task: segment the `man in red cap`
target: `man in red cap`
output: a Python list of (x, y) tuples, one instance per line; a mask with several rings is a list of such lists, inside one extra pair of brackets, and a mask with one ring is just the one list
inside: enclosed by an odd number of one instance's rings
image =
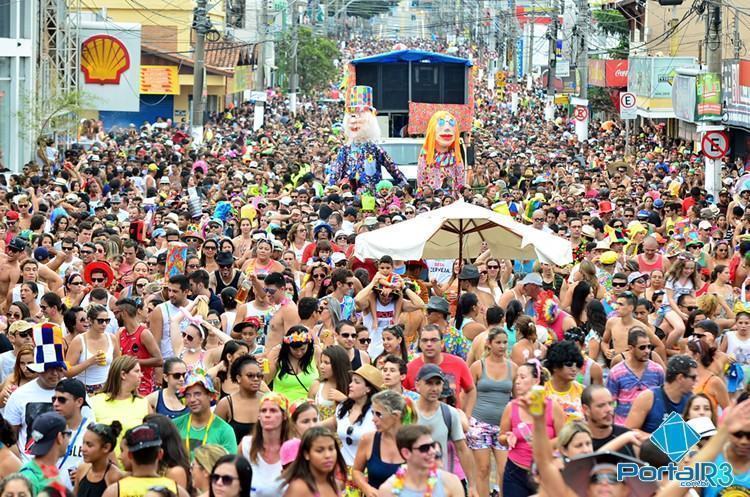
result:
[(12, 210), (8, 210), (5, 215), (5, 219), (7, 226), (7, 231), (5, 241), (6, 245), (15, 237), (17, 236), (20, 231), (19, 226), (19, 212)]

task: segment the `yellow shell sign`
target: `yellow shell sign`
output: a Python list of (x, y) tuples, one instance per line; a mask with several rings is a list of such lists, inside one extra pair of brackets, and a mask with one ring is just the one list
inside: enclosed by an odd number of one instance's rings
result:
[(110, 35), (99, 34), (89, 37), (83, 42), (80, 56), (81, 62), (81, 69), (85, 76), (85, 83), (90, 84), (119, 84), (121, 75), (130, 68), (130, 55), (122, 41)]

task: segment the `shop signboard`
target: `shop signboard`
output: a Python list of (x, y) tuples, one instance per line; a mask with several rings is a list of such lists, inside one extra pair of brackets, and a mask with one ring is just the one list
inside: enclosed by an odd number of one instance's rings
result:
[(750, 60), (736, 59), (724, 61), (723, 82), (722, 88), (723, 100), (723, 113), (722, 120), (724, 124), (731, 126), (744, 128), (750, 130)]
[(672, 101), (675, 117), (680, 120), (692, 123), (696, 121), (696, 76), (683, 74), (679, 74), (675, 76), (673, 83)]
[(717, 121), (721, 119), (721, 79), (718, 73), (702, 73), (697, 76), (696, 81), (696, 118), (701, 121)]

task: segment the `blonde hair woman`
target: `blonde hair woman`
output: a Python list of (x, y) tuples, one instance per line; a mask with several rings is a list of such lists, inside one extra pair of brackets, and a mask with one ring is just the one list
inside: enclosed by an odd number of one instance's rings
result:
[[(111, 364), (102, 392), (90, 398), (90, 404), (98, 423), (110, 424), (117, 419), (123, 426), (123, 434), (129, 429), (142, 424), (142, 420), (149, 412), (148, 403), (145, 399), (138, 396), (138, 389), (142, 375), (140, 365), (137, 358), (130, 356), (118, 356)], [(119, 440), (115, 451), (119, 454), (120, 446)]]

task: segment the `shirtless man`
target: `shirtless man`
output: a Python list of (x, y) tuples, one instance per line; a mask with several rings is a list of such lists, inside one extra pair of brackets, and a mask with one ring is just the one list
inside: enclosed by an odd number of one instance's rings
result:
[[(38, 263), (35, 259), (25, 258), (19, 264), (21, 272), (21, 283), (28, 282), (33, 282), (39, 284), (39, 294), (40, 298), (44, 293), (57, 291), (62, 284), (62, 279), (57, 273), (45, 265)], [(8, 289), (7, 301), (10, 302), (20, 300), (20, 283), (12, 286)]]
[(9, 293), (9, 289), (19, 280), (21, 272), (19, 264), (19, 260), (27, 246), (26, 242), (22, 239), (18, 237), (14, 237), (8, 244), (5, 251), (6, 255), (5, 261), (0, 264), (0, 296), (3, 300), (3, 310), (7, 309), (10, 303), (7, 299)]
[[(265, 345), (265, 349), (269, 351), (281, 342), (287, 330), (294, 325), (299, 324), (300, 320), (296, 304), (285, 295), (286, 282), (282, 273), (274, 272), (266, 276), (263, 282), (262, 291), (266, 293), (269, 297), (270, 303), (274, 306), (279, 306), (278, 310), (273, 314), (268, 332)], [(256, 292), (259, 285), (255, 284)]]
[(625, 358), (625, 353), (628, 349), (628, 331), (635, 326), (641, 327), (645, 327), (650, 342), (654, 347), (654, 351), (665, 360), (666, 358), (666, 352), (663, 344), (656, 335), (652, 327), (643, 325), (640, 321), (636, 321), (634, 317), (634, 312), (637, 301), (635, 295), (630, 292), (624, 292), (617, 297), (616, 306), (616, 310), (617, 316), (607, 320), (604, 334), (601, 343), (603, 352), (606, 358), (611, 361), (611, 366), (613, 366)]

